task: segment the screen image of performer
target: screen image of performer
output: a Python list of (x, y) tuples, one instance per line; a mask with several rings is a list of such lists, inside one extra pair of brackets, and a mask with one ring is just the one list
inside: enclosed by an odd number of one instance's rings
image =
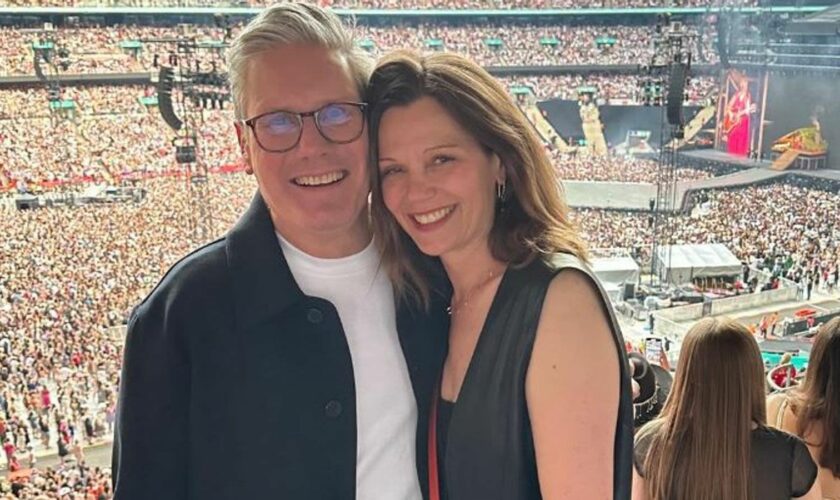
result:
[(750, 140), (751, 120), (750, 113), (755, 112), (755, 105), (752, 101), (751, 95), (749, 89), (749, 82), (746, 77), (742, 77), (738, 83), (739, 89), (729, 101), (727, 106), (726, 115), (724, 122), (724, 132), (727, 137), (727, 152), (733, 154), (741, 156), (747, 156), (750, 149)]
[(607, 145), (603, 133), (603, 125), (600, 119), (600, 114), (597, 106), (593, 101), (591, 94), (585, 93), (581, 95), (579, 103), (580, 109), (579, 111), (582, 122), (582, 128), (586, 141), (586, 149), (589, 154), (595, 156), (607, 156)]

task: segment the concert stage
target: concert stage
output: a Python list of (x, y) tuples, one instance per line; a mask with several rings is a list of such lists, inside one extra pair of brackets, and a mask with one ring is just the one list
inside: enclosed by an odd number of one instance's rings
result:
[[(649, 204), (651, 199), (656, 197), (656, 184), (605, 182), (564, 181), (563, 184), (569, 206), (576, 208), (594, 208), (626, 210), (650, 211)], [(690, 191), (739, 187), (746, 186), (785, 176), (789, 173), (770, 170), (766, 168), (745, 168), (732, 174), (706, 179), (677, 182), (676, 191), (676, 210), (680, 210), (683, 205), (686, 194)]]
[[(771, 162), (766, 160), (758, 161), (741, 157), (712, 149), (705, 149), (682, 152), (678, 152), (678, 165), (707, 166), (724, 166), (733, 167), (734, 173), (707, 179), (677, 182), (676, 191), (676, 209), (680, 208), (683, 204), (686, 193), (697, 190), (727, 188), (750, 185), (787, 175), (783, 172), (769, 170)], [(656, 197), (656, 185), (651, 184), (607, 182), (563, 181), (568, 203), (573, 208), (598, 208), (605, 209), (649, 211), (650, 200)]]
[(736, 155), (713, 149), (698, 149), (700, 150), (682, 151), (677, 153), (678, 161), (682, 164), (705, 166), (711, 165), (718, 166), (726, 166), (742, 168), (752, 168), (759, 167), (768, 168), (772, 165), (772, 161), (768, 160), (758, 160)]
[[(700, 150), (682, 151), (677, 152), (679, 165), (714, 166), (725, 166), (744, 170), (751, 169), (770, 169), (773, 163), (770, 159), (756, 160), (734, 155), (714, 149), (704, 149)], [(793, 167), (788, 172), (803, 176), (821, 178), (833, 181), (840, 181), (840, 169), (825, 168), (815, 169), (798, 169), (798, 163), (794, 163)], [(780, 171), (771, 170), (767, 174), (757, 174), (762, 180), (776, 176)], [(824, 162), (825, 155), (818, 156)], [(721, 178), (732, 178), (732, 176), (722, 176)], [(809, 158), (815, 158), (812, 154)]]

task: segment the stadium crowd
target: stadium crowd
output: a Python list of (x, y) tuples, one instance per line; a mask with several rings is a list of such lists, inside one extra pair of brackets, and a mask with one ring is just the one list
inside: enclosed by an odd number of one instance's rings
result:
[[(112, 433), (120, 368), (123, 328), (131, 308), (152, 288), (164, 271), (196, 244), (189, 227), (190, 199), (181, 179), (161, 178), (143, 182), (148, 192), (145, 202), (56, 208), (30, 211), (6, 210), (0, 220), (0, 306), (0, 436), (5, 454), (0, 463), (13, 470), (32, 466), (35, 455), (49, 449), (80, 464), (85, 461), (80, 448)], [(214, 175), (210, 200), (213, 234), (218, 236), (233, 223), (254, 190), (253, 178), (243, 175)], [(39, 241), (37, 249), (30, 244)]]
[[(584, 2), (569, 0), (319, 0), (320, 4), (337, 8), (362, 9), (496, 9), (595, 8), (661, 7), (668, 6), (691, 7), (715, 5), (708, 0), (684, 0), (675, 4), (661, 0), (588, 0)], [(201, 0), (8, 0), (9, 5), (16, 6), (106, 7), (217, 7), (221, 6), (242, 7), (257, 7), (269, 4), (268, 0), (231, 0), (227, 1)], [(744, 6), (756, 5), (755, 0), (738, 0), (730, 4)]]
[(110, 471), (106, 468), (92, 467), (82, 464), (69, 463), (65, 465), (41, 469), (33, 469), (26, 476), (12, 479), (0, 478), (0, 500), (43, 500), (47, 499), (72, 500), (107, 500), (112, 498), (111, 477)]
[[(20, 467), (28, 467), (33, 450), (51, 448), (66, 456), (73, 454), (82, 443), (99, 439), (111, 430), (119, 373), (121, 329), (130, 310), (154, 285), (166, 269), (197, 244), (189, 230), (190, 203), (183, 179), (159, 178), (142, 182), (148, 193), (143, 202), (19, 211), (8, 207), (0, 220), (0, 316), (0, 410), (6, 453)], [(835, 188), (785, 183), (705, 193), (693, 214), (677, 217), (675, 243), (722, 242), (744, 260), (765, 268), (783, 264), (786, 277), (814, 279), (816, 288), (826, 292), (840, 265), (840, 235), (834, 221), (840, 207), (840, 195)], [(573, 216), (594, 248), (648, 248), (650, 233), (646, 214), (598, 210), (576, 209)], [(222, 234), (244, 209), (255, 187), (252, 177), (241, 174), (211, 176), (209, 205), (214, 236)], [(38, 252), (31, 251), (31, 241), (39, 241)]]
[[(53, 185), (81, 181), (100, 182), (135, 176), (160, 175), (176, 168), (172, 144), (174, 132), (165, 125), (156, 108), (146, 108), (138, 99), (149, 94), (148, 89), (136, 86), (128, 88), (93, 87), (81, 92), (77, 114), (74, 119), (55, 119), (43, 114), (49, 114), (46, 96), (43, 91), (19, 92), (0, 92), (0, 99), (15, 118), (7, 119), (0, 135), (0, 187), (17, 180), (33, 191), (40, 184)], [(223, 165), (238, 162), (235, 136), (232, 129), (232, 113), (229, 108), (224, 110), (203, 110), (201, 130), (202, 157), (211, 165)], [(37, 118), (23, 118), (28, 112)]]
[[(509, 24), (489, 23), (422, 23), (379, 26), (357, 25), (359, 41), (375, 55), (398, 48), (453, 51), (465, 54), (486, 66), (629, 64), (636, 65), (650, 62), (653, 52), (653, 29), (649, 26), (619, 25)], [(181, 26), (163, 27), (120, 25), (99, 27), (57, 28), (51, 34), (55, 49), (64, 48), (68, 51), (68, 67), (57, 71), (70, 74), (89, 73), (136, 72), (153, 69), (155, 61), (166, 65), (170, 53), (176, 53), (174, 43), (148, 41), (176, 38), (184, 33)], [(32, 29), (0, 28), (0, 73), (11, 75), (34, 75), (35, 69), (32, 45), (47, 39)], [(705, 29), (695, 45), (695, 61), (716, 63), (714, 28)], [(199, 40), (224, 40), (224, 30), (216, 26), (190, 26), (190, 35)], [(138, 50), (122, 45), (126, 42), (146, 40)], [(217, 66), (223, 69), (225, 64), (221, 57), (215, 57)], [(40, 65), (45, 74), (52, 70), (43, 61)], [(220, 51), (209, 50), (208, 59)], [(236, 35), (239, 26), (231, 28), (231, 34)]]
[[(15, 193), (44, 185), (73, 193), (90, 182), (135, 183), (147, 192), (143, 201), (16, 210), (8, 198), (0, 198), (0, 387), (0, 464), (10, 470), (32, 469), (25, 482), (13, 483), (0, 479), (0, 500), (16, 498), (110, 499), (110, 470), (86, 466), (82, 447), (108, 438), (113, 433), (124, 326), (132, 307), (142, 300), (169, 267), (198, 244), (190, 226), (196, 211), (184, 178), (174, 176), (173, 134), (154, 109), (140, 100), (155, 95), (150, 86), (63, 87), (62, 98), (76, 103), (62, 120), (48, 110), (45, 89), (0, 90), (0, 188), (17, 182)], [(674, 217), (674, 243), (724, 243), (743, 261), (787, 277), (805, 287), (831, 293), (837, 285), (840, 268), (840, 192), (836, 185), (790, 178), (782, 182), (696, 194), (693, 213)], [(405, 45), (429, 48), (428, 40), (440, 40), (445, 49), (464, 52), (487, 65), (635, 63), (651, 56), (647, 28), (463, 25), (445, 27), (424, 25), (385, 28), (360, 27), (375, 53)], [(125, 40), (172, 36), (173, 28), (69, 29), (60, 39), (78, 56), (70, 72), (148, 71), (156, 53), (144, 51), (135, 56), (118, 44)], [(649, 259), (651, 227), (648, 213), (577, 209), (572, 213), (593, 248), (627, 248), (640, 261)], [(594, 86), (605, 103), (638, 102), (638, 78), (594, 73), (586, 76), (571, 75), (502, 79), (508, 87), (531, 86), (538, 99), (576, 99), (578, 87)], [(597, 158), (551, 152), (558, 179), (654, 183), (658, 164), (652, 160), (619, 157)], [(211, 175), (207, 209), (212, 238), (224, 233), (242, 213), (256, 187), (252, 177), (237, 173)], [(201, 157), (210, 167), (237, 166), (239, 161), (230, 109), (201, 111)], [(412, 2), (349, 0), (339, 5), (354, 7), (534, 7), (567, 6), (567, 0), (419, 1)], [(30, 34), (0, 28), (0, 74), (31, 73)], [(712, 78), (695, 78), (687, 90), (689, 103), (701, 103), (715, 90)], [(63, 463), (56, 468), (38, 469), (36, 454), (55, 450)], [(703, 179), (720, 172), (683, 166), (678, 172), (679, 179)], [(613, 48), (595, 46), (599, 35), (617, 38)], [(173, 0), (154, 4), (205, 5), (205, 0)], [(628, 0), (622, 6), (658, 5), (659, 0)], [(220, 29), (207, 27), (200, 34), (209, 38), (220, 37)], [(43, 0), (43, 5), (78, 5), (75, 1)], [(146, 5), (154, 0), (126, 0), (129, 5)], [(557, 38), (557, 47), (539, 41)], [(499, 49), (486, 41), (502, 40)]]
[[(618, 64), (638, 64), (650, 61), (653, 54), (653, 29), (649, 26), (611, 25), (597, 26), (544, 25), (524, 24), (461, 24), (448, 26), (440, 23), (404, 26), (368, 27), (360, 26), (360, 39), (373, 41), (376, 53), (400, 47), (434, 48), (436, 43), (440, 42), (439, 48), (464, 54), (486, 66)], [(702, 48), (697, 53), (709, 58), (714, 58), (712, 30), (705, 30), (700, 41)]]
[[(798, 283), (814, 281), (816, 289), (826, 291), (831, 283), (837, 283), (837, 273), (840, 266), (840, 228), (835, 222), (840, 209), (840, 192), (834, 185), (823, 185), (814, 181), (793, 181), (729, 190), (719, 190), (703, 193), (703, 200), (690, 215), (680, 215), (673, 218), (674, 244), (723, 243), (742, 261), (749, 263), (760, 269), (783, 270), (784, 276)], [(592, 245), (597, 248), (622, 248), (630, 250), (642, 260), (648, 260), (652, 234), (648, 214), (628, 212), (581, 209), (575, 212), (575, 217)]]
[[(35, 191), (40, 184), (55, 187), (69, 182), (86, 181), (93, 182), (112, 181), (126, 177), (160, 175), (177, 168), (172, 153), (173, 132), (166, 126), (155, 107), (143, 105), (141, 99), (155, 97), (155, 89), (149, 86), (128, 85), (124, 86), (76, 86), (60, 87), (61, 98), (75, 103), (71, 119), (59, 119), (48, 107), (47, 91), (43, 87), (0, 91), (0, 145), (0, 188), (18, 182), (18, 186)], [(561, 178), (569, 180), (585, 180), (655, 183), (655, 161), (615, 158), (611, 161), (569, 157), (553, 152), (553, 160)], [(202, 157), (211, 165), (231, 165), (239, 161), (235, 138), (231, 130), (233, 117), (228, 105), (224, 110), (202, 110), (201, 131)], [(557, 92), (561, 98), (574, 98), (577, 88), (573, 84), (582, 83), (600, 88), (622, 88), (632, 78), (619, 76), (615, 78), (626, 83), (610, 86), (611, 79), (605, 75), (596, 75), (591, 78), (560, 76), (530, 80), (502, 79), (507, 86), (527, 85), (545, 99)], [(681, 179), (697, 179), (711, 176), (708, 172), (687, 168), (681, 170)], [(704, 89), (714, 84), (704, 77), (701, 84)], [(541, 90), (549, 84), (554, 91)]]
[[(170, 39), (185, 34), (181, 26), (161, 27), (126, 25), (116, 25), (104, 27), (57, 28), (51, 32), (55, 50), (55, 62), (59, 61), (58, 49), (63, 48), (68, 51), (69, 66), (59, 72), (68, 74), (95, 73), (131, 72), (148, 70), (153, 67), (155, 54), (165, 57), (176, 52), (175, 44), (167, 42), (145, 43), (142, 50), (137, 51), (122, 47), (120, 43), (129, 41)], [(32, 46), (47, 40), (47, 36), (39, 33), (38, 26), (28, 29), (0, 27), (0, 73), (12, 75), (21, 74), (31, 75), (36, 73)], [(189, 35), (199, 40), (221, 40), (225, 34), (221, 29), (210, 26), (190, 25)], [(51, 72), (50, 65), (40, 62), (44, 73)]]
[[(643, 102), (642, 98), (641, 79), (636, 75), (620, 75), (603, 73), (544, 75), (524, 77), (499, 77), (509, 87), (527, 87), (531, 89), (538, 100), (559, 99), (573, 100), (578, 98), (578, 91), (582, 89), (593, 88), (599, 103), (612, 104), (636, 104)], [(691, 105), (704, 105), (716, 96), (717, 78), (702, 75), (689, 78), (685, 91), (686, 98), (685, 103)]]
[[(149, 194), (142, 203), (62, 207), (20, 212), (9, 207), (0, 219), (0, 322), (0, 403), (5, 461), (14, 468), (31, 466), (36, 451), (51, 449), (68, 458), (64, 467), (37, 472), (21, 491), (48, 493), (95, 490), (99, 498), (108, 498), (108, 472), (82, 468), (81, 444), (107, 437), (112, 426), (119, 375), (120, 329), (131, 307), (147, 293), (166, 269), (195, 244), (189, 228), (191, 205), (183, 179), (164, 177), (141, 182)], [(828, 292), (837, 281), (840, 235), (833, 222), (840, 207), (837, 187), (786, 182), (735, 190), (701, 193), (694, 214), (679, 216), (675, 221), (677, 243), (721, 242), (732, 248), (742, 260), (767, 268), (781, 267), (786, 277)], [(647, 251), (650, 235), (647, 214), (581, 209), (573, 213), (593, 248), (622, 247)], [(146, 113), (147, 120), (131, 139), (108, 147), (119, 152), (126, 172), (157, 174), (173, 165), (164, 126), (158, 116)], [(633, 181), (653, 174), (653, 161), (560, 157), (556, 163), (560, 177)], [(254, 188), (253, 178), (240, 175), (214, 175), (211, 180), (212, 233), (218, 235), (231, 225), (246, 204)], [(80, 123), (111, 123), (98, 129), (99, 136), (125, 134), (120, 125), (143, 122), (130, 115), (103, 115), (121, 122), (95, 122), (104, 116), (83, 115)], [(212, 125), (206, 130), (208, 142), (232, 144), (232, 133)], [(208, 149), (210, 162), (224, 162), (234, 157), (236, 149)], [(28, 126), (49, 129), (47, 118), (31, 118)], [(162, 136), (149, 143), (150, 133), (143, 126), (157, 127)], [(160, 162), (157, 168), (149, 151), (157, 146)], [(32, 242), (38, 242), (38, 253), (30, 251)], [(24, 147), (38, 149), (33, 141)]]
[[(611, 182), (642, 183), (655, 184), (657, 180), (658, 162), (654, 159), (615, 156), (605, 157), (582, 156), (565, 154), (555, 151), (550, 152), (558, 178), (564, 181), (588, 181)], [(713, 177), (716, 173), (711, 170), (681, 166), (677, 171), (677, 180), (695, 180)]]
[[(61, 99), (75, 101), (75, 113), (83, 115), (127, 114), (145, 112), (140, 102), (139, 98), (154, 95), (154, 88), (139, 85), (109, 86), (92, 85), (90, 86), (64, 86), (59, 88)], [(49, 118), (50, 114), (47, 91), (42, 85), (36, 88), (18, 89), (5, 89), (0, 92), (0, 120), (10, 119)]]

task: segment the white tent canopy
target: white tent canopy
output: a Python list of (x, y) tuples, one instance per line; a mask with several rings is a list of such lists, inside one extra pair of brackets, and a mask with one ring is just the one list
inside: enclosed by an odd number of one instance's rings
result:
[[(677, 284), (690, 282), (693, 278), (714, 277), (730, 277), (740, 275), (742, 268), (742, 263), (724, 244), (691, 244), (685, 245), (662, 246), (657, 248), (657, 259), (655, 264), (658, 275), (662, 281)], [(667, 261), (670, 251), (670, 263)]]
[(630, 257), (614, 257), (612, 258), (593, 258), (591, 262), (593, 270), (598, 278), (606, 288), (613, 288), (625, 283), (637, 284), (640, 274), (640, 269), (636, 262)]

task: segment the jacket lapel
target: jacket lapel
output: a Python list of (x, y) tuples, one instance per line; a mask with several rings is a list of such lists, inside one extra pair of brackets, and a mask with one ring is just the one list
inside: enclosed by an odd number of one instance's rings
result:
[(237, 330), (245, 330), (278, 315), (288, 307), (304, 297), (290, 270), (279, 244), (267, 206), (258, 192), (254, 197), (249, 208), (227, 235), (227, 257), (233, 283)]

